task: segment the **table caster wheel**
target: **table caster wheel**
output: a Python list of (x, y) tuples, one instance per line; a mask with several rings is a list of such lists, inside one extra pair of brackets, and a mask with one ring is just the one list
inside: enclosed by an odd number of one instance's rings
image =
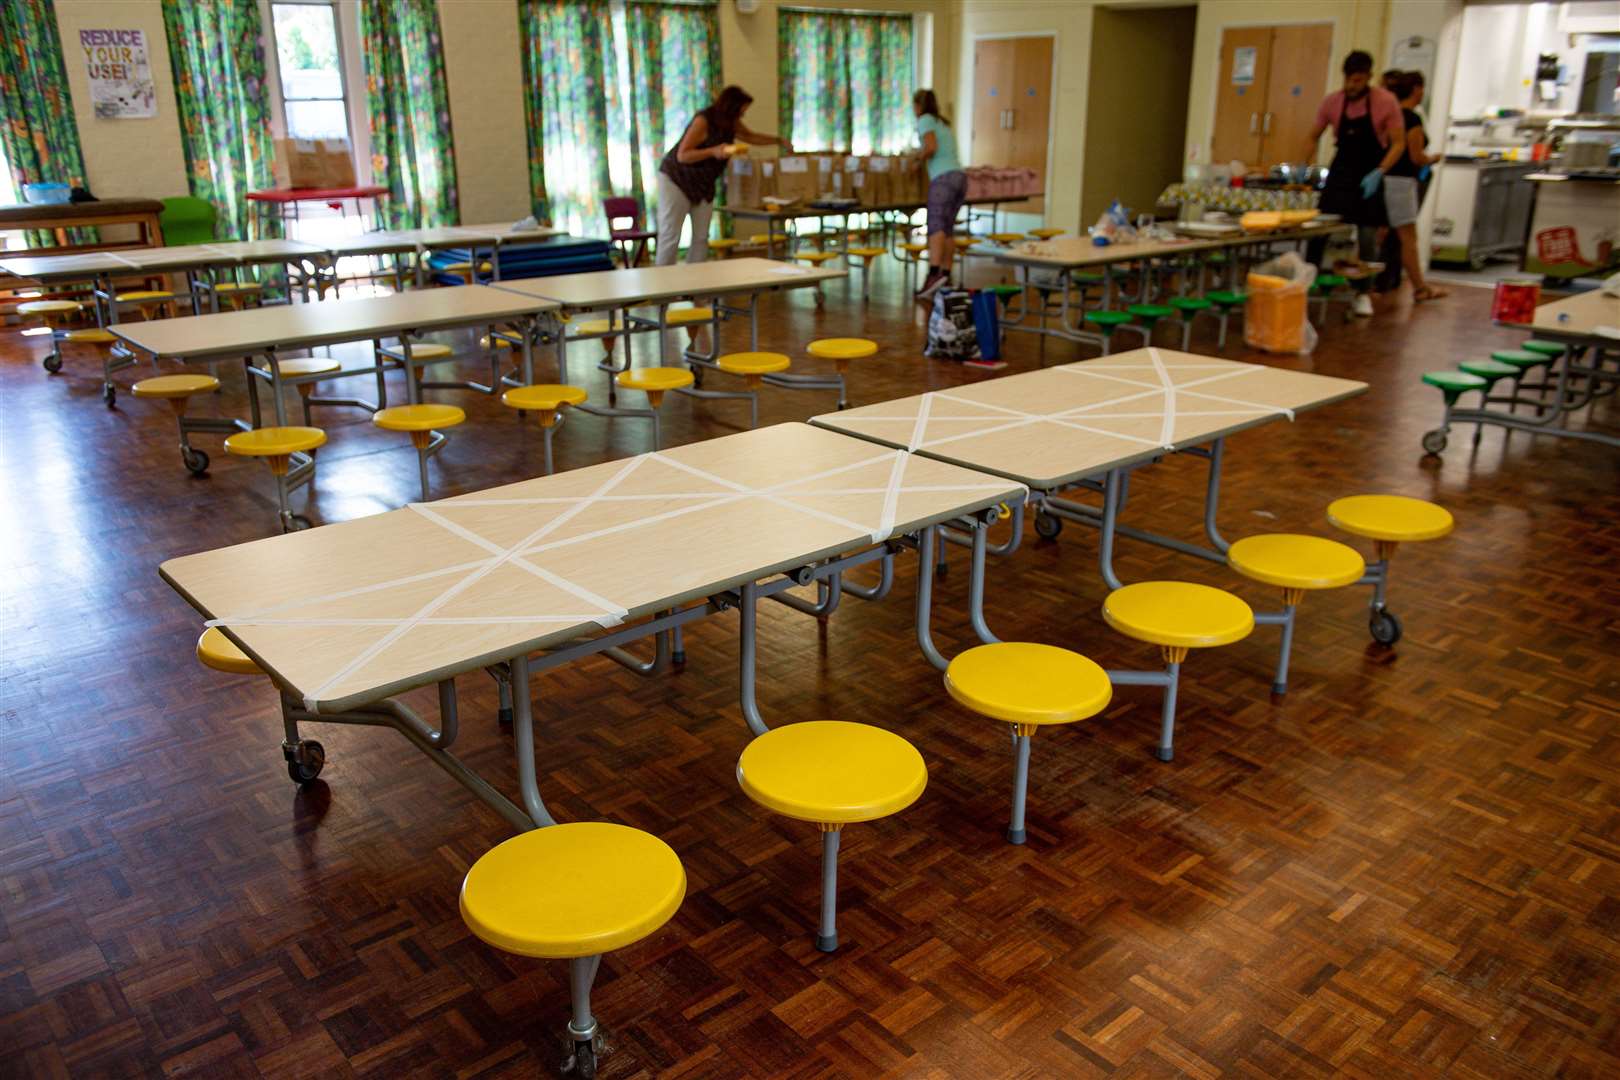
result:
[(312, 522), (307, 516), (296, 514), (285, 514), (282, 521), (282, 533), (305, 530), (314, 527)]
[(116, 399), (116, 389), (114, 385), (110, 383), (104, 383), (102, 394), (103, 400), (106, 406), (110, 409), (115, 407)]
[(188, 447), (182, 447), (182, 460), (184, 465), (193, 476), (201, 476), (207, 471), (210, 459), (206, 452)]
[(1426, 453), (1438, 455), (1445, 450), (1448, 440), (1446, 432), (1439, 430), (1434, 430), (1426, 433), (1422, 436), (1421, 443), (1423, 449)]
[(598, 1063), (612, 1050), (606, 1044), (600, 1031), (589, 1039), (571, 1039), (569, 1054), (563, 1065), (561, 1072), (566, 1076), (577, 1077), (581, 1080), (593, 1080), (597, 1075)]
[(1037, 535), (1044, 539), (1051, 540), (1056, 538), (1062, 531), (1063, 523), (1059, 518), (1044, 511), (1038, 511), (1034, 519), (1034, 525)]
[(324, 747), (318, 741), (308, 740), (301, 740), (294, 746), (284, 746), (284, 753), (290, 778), (297, 784), (303, 785), (313, 782), (319, 775), (325, 763)]
[(49, 373), (54, 374), (59, 372), (64, 364), (61, 355), (53, 354), (43, 358), (42, 363), (43, 368)]
[(1388, 610), (1384, 609), (1372, 613), (1369, 622), (1369, 632), (1374, 641), (1386, 647), (1393, 646), (1402, 636), (1402, 624), (1398, 617)]

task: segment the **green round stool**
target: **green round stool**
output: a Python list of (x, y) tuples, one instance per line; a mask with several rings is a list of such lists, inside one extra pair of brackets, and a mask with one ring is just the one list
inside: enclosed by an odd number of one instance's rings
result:
[(1489, 384), (1485, 378), (1462, 371), (1433, 371), (1424, 373), (1421, 377), (1423, 383), (1436, 387), (1441, 391), (1444, 402), (1442, 426), (1423, 434), (1421, 445), (1426, 453), (1439, 455), (1447, 445), (1452, 411), (1461, 395), (1471, 391), (1487, 392)]
[[(1491, 353), (1491, 359), (1516, 368), (1514, 398), (1519, 398), (1523, 380), (1532, 369), (1541, 368), (1543, 376), (1539, 384), (1533, 387), (1538, 393), (1538, 397), (1544, 398), (1548, 388), (1546, 374), (1556, 357), (1537, 351), (1525, 349), (1499, 350)], [(1516, 399), (1509, 411), (1515, 411), (1517, 403)]]
[(1313, 286), (1314, 290), (1320, 294), (1325, 295), (1334, 289), (1347, 284), (1349, 280), (1342, 275), (1333, 273), (1324, 273), (1317, 276)]
[(1141, 324), (1143, 331), (1144, 345), (1150, 344), (1158, 321), (1173, 316), (1176, 309), (1165, 305), (1153, 304), (1134, 304), (1128, 306), (1127, 311)]
[[(1462, 372), (1479, 377), (1487, 381), (1482, 394), (1481, 408), (1488, 404), (1497, 382), (1503, 378), (1512, 379), (1516, 388), (1521, 369), (1495, 360), (1470, 360), (1459, 363), (1459, 367)], [(1482, 436), (1482, 423), (1476, 423), (1473, 444), (1478, 446)]]
[(1212, 301), (1204, 297), (1180, 296), (1168, 299), (1168, 305), (1178, 313), (1182, 328), (1182, 351), (1189, 351), (1192, 323), (1198, 313), (1212, 310), (1214, 306)]
[(1523, 351), (1535, 352), (1554, 359), (1563, 355), (1566, 350), (1564, 345), (1558, 342), (1532, 338), (1523, 342), (1519, 348)]
[(1206, 298), (1216, 306), (1221, 325), (1218, 341), (1218, 350), (1224, 350), (1227, 338), (1228, 322), (1234, 312), (1243, 308), (1247, 300), (1247, 293), (1235, 290), (1214, 290), (1206, 293)]
[(1022, 295), (1025, 290), (1024, 286), (1016, 284), (999, 284), (986, 287), (982, 290), (996, 296), (1001, 304), (1005, 306), (1014, 297)]
[(1084, 322), (1093, 325), (1102, 338), (1102, 354), (1109, 355), (1112, 335), (1119, 326), (1128, 324), (1131, 320), (1130, 313), (1108, 310), (1086, 312)]

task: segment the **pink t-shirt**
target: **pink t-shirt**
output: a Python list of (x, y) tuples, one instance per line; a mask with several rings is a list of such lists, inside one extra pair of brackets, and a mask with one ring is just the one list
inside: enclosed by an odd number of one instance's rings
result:
[(1335, 91), (1324, 98), (1316, 113), (1316, 124), (1336, 131), (1342, 107), (1346, 118), (1358, 118), (1366, 115), (1369, 106), (1372, 110), (1374, 130), (1381, 144), (1388, 147), (1394, 129), (1402, 124), (1402, 115), (1399, 101), (1391, 92), (1374, 86), (1365, 97), (1345, 103), (1344, 90)]

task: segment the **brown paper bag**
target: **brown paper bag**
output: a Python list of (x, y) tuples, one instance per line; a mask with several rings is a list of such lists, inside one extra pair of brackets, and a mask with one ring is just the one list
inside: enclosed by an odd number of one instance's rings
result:
[(780, 156), (777, 161), (777, 194), (780, 198), (797, 200), (801, 205), (814, 200), (818, 191), (819, 175), (815, 162), (811, 157), (802, 155)]

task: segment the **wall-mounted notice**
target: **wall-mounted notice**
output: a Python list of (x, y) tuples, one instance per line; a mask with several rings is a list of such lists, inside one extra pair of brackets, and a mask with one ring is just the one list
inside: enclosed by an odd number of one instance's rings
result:
[(1257, 47), (1249, 46), (1240, 46), (1233, 50), (1232, 84), (1238, 86), (1247, 86), (1254, 84), (1257, 62)]
[(149, 67), (147, 46), (144, 31), (137, 29), (81, 29), (79, 39), (88, 71), (95, 116), (99, 119), (148, 118), (156, 115), (155, 89)]

